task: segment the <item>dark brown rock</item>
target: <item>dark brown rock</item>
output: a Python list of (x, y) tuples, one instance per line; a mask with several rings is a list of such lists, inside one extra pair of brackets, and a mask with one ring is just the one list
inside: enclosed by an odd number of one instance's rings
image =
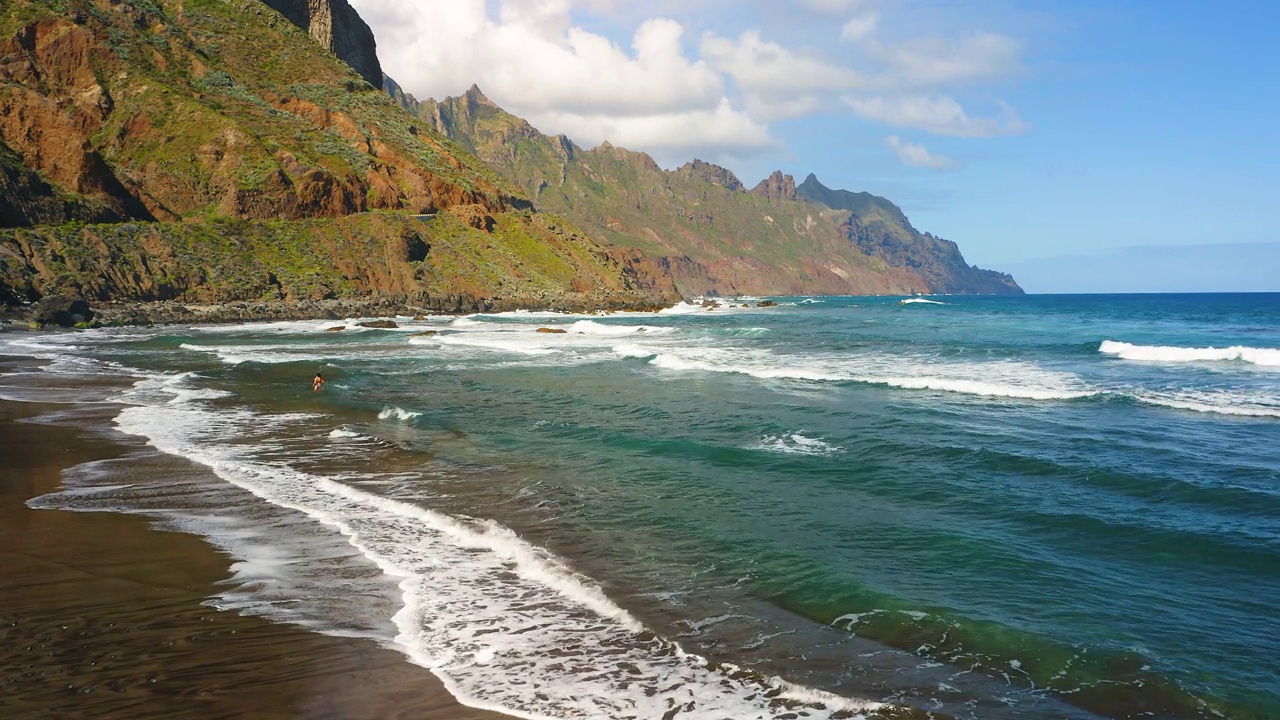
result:
[(541, 333), (560, 334), (564, 334), (568, 332), (564, 329), (558, 328), (538, 327), (536, 332)]
[(395, 321), (389, 320), (373, 320), (371, 321), (363, 321), (356, 324), (361, 327), (380, 329), (392, 329), (400, 327)]
[(784, 174), (780, 171), (774, 171), (769, 177), (761, 181), (751, 192), (771, 199), (796, 200), (796, 184), (793, 176)]
[(263, 0), (266, 4), (281, 13), (292, 23), (306, 30), (319, 44), (332, 52), (355, 70), (374, 87), (382, 88), (383, 76), (377, 56), (375, 39), (371, 30), (354, 9), (344, 0)]
[(84, 299), (55, 295), (41, 299), (30, 309), (29, 320), (40, 325), (55, 325), (63, 327), (72, 327), (86, 324), (93, 320), (95, 314)]

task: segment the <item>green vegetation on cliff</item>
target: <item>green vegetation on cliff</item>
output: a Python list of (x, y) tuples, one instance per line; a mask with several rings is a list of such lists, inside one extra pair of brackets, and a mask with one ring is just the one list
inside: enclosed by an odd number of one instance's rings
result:
[(442, 311), (535, 307), (620, 308), (671, 301), (671, 286), (630, 272), (626, 253), (609, 252), (552, 217), (528, 213), (477, 214), (447, 211), (426, 222), (403, 214), (369, 213), (329, 219), (263, 221), (230, 219), (199, 223), (123, 223), (0, 230), (0, 303), (20, 304), (51, 295), (78, 296), (93, 300), (174, 301), (201, 304), (256, 300), (290, 301), (382, 297)]
[(823, 185), (811, 173), (795, 191), (798, 197), (832, 209), (850, 211), (849, 219), (841, 228), (847, 237), (867, 253), (883, 259), (892, 266), (910, 268), (927, 282), (934, 292), (953, 294), (997, 294), (1022, 293), (1021, 289), (1010, 275), (967, 265), (956, 243), (914, 229), (901, 209), (887, 199), (864, 192), (856, 193), (844, 190), (832, 190)]
[[(388, 82), (388, 88), (408, 108), (443, 134), (470, 150), (526, 192), (539, 208), (563, 214), (588, 232), (615, 245), (638, 248), (668, 268), (683, 293), (825, 294), (868, 294), (928, 292), (1021, 292), (1011, 278), (992, 282), (967, 265), (953, 244), (918, 233), (891, 202), (852, 204), (799, 195), (791, 177), (776, 173), (749, 192), (730, 170), (696, 160), (674, 171), (664, 171), (649, 156), (606, 144), (586, 151), (563, 136), (548, 136), (494, 104), (474, 87), (461, 97), (419, 103)], [(879, 244), (891, 238), (902, 240), (894, 244)]]
[(461, 147), (410, 115), (332, 53), (366, 66), (373, 55), (372, 36), (344, 0), (126, 0), (107, 3), (84, 0), (10, 0), (0, 12), (0, 223), (13, 229), (0, 232), (0, 303), (21, 304), (59, 293), (101, 301), (173, 301), (191, 303), (263, 300), (307, 302), (324, 298), (393, 298), (440, 310), (558, 306), (591, 307), (648, 306), (678, 298), (669, 278), (636, 252), (603, 248), (562, 219), (534, 213), (522, 192)]
[[(520, 193), (468, 153), (405, 114), (390, 98), (316, 43), (308, 33), (259, 0), (164, 0), (100, 3), (83, 0), (11, 0), (0, 19), (0, 137), (26, 170), (38, 173), (57, 194), (83, 196), (107, 207), (122, 219), (171, 220), (209, 215), (255, 218), (334, 217), (378, 208), (426, 214), (456, 204), (477, 204), (494, 211), (528, 207)], [(12, 225), (34, 224), (46, 219), (38, 213)], [(100, 212), (70, 213), (87, 220), (102, 218)]]

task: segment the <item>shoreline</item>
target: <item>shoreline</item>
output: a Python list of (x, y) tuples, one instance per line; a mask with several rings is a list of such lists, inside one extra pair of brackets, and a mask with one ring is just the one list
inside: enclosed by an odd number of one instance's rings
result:
[[(62, 470), (85, 462), (120, 457), (141, 449), (94, 431), (57, 422), (21, 421), (76, 406), (0, 401), (0, 518), (0, 626), (4, 641), (0, 664), (8, 686), (0, 703), (6, 718), (46, 717), (159, 716), (174, 718), (240, 717), (275, 718), (421, 718), (427, 720), (502, 720), (510, 717), (461, 705), (431, 671), (411, 663), (403, 654), (369, 640), (332, 637), (260, 618), (219, 611), (202, 604), (228, 575), (230, 559), (197, 536), (155, 528), (148, 517), (128, 514), (30, 509), (26, 500), (60, 489)], [(156, 460), (177, 473), (204, 471), (181, 458), (165, 456)]]
[(50, 296), (39, 302), (24, 306), (0, 305), (0, 332), (64, 328), (115, 327), (184, 324), (212, 324), (304, 320), (334, 320), (363, 317), (418, 316), (447, 316), (519, 310), (573, 313), (654, 312), (679, 303), (660, 304), (651, 299), (627, 304), (600, 298), (562, 298), (558, 303), (547, 297), (528, 299), (475, 298), (460, 295), (433, 299), (429, 302), (412, 302), (404, 298), (381, 298), (302, 300), (298, 301), (278, 300), (232, 301), (207, 304), (184, 303), (177, 301), (120, 301), (93, 303), (65, 296)]

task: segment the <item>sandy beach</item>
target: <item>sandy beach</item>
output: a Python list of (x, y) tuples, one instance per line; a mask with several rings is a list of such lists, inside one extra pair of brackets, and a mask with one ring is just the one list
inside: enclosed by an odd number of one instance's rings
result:
[[(327, 637), (292, 626), (217, 611), (201, 603), (228, 574), (229, 559), (197, 537), (154, 529), (145, 517), (29, 509), (26, 500), (58, 489), (61, 470), (88, 461), (118, 457), (131, 449), (122, 440), (64, 424), (28, 420), (69, 406), (0, 401), (0, 666), (0, 716), (13, 720), (24, 718), (420, 718), (458, 720), (504, 717), (460, 706), (429, 671), (411, 664), (399, 653), (362, 640)], [(199, 468), (173, 457), (174, 473), (203, 472)], [(103, 421), (113, 410), (103, 407)]]

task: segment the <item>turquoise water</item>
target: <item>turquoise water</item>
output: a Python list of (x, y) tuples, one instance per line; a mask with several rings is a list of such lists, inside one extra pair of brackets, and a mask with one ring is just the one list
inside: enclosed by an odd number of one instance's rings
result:
[[(116, 429), (212, 468), (221, 480), (175, 490), (159, 481), (120, 487), (120, 473), (84, 473), (74, 493), (43, 500), (46, 506), (148, 512), (210, 537), (244, 561), (221, 606), (331, 631), (372, 635), (437, 671), (464, 701), (533, 717), (777, 717), (796, 710), (814, 716), (1082, 717), (1280, 718), (1280, 295), (941, 297), (903, 304), (896, 298), (781, 298), (778, 308), (741, 307), (590, 317), (527, 313), (408, 321), (397, 330), (365, 330), (343, 321), (94, 332), (28, 342), (27, 350), (56, 359), (49, 372), (134, 376)], [(330, 381), (319, 395), (309, 391), (316, 370)]]

